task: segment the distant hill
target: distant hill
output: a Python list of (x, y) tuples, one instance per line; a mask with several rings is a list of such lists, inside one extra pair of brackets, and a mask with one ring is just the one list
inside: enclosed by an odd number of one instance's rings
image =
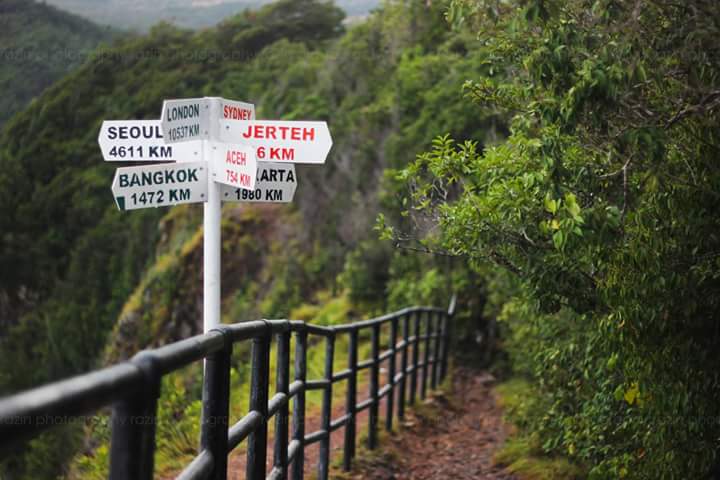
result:
[[(155, 24), (164, 21), (183, 27), (196, 29), (215, 25), (223, 19), (247, 9), (254, 9), (272, 2), (272, 0), (155, 0), (151, 2), (143, 0), (47, 0), (52, 4), (71, 12), (81, 15), (100, 24), (110, 24), (117, 27), (146, 31)], [(380, 4), (382, 0), (338, 0), (334, 2), (345, 11), (349, 17), (362, 17)]]
[(37, 96), (57, 80), (85, 61), (88, 54), (99, 44), (112, 38), (114, 32), (107, 28), (101, 28), (86, 20), (43, 3), (38, 3), (33, 0), (0, 0), (0, 92), (0, 127), (4, 124), (13, 114), (26, 106), (32, 98)]

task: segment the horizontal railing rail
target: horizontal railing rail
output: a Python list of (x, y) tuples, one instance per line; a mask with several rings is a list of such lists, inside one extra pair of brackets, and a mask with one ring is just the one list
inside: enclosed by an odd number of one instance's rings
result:
[[(199, 361), (205, 361), (202, 397), (202, 420), (199, 452), (177, 478), (183, 480), (200, 479), (225, 480), (228, 475), (228, 454), (246, 441), (246, 479), (304, 479), (305, 447), (319, 442), (318, 479), (328, 479), (332, 432), (344, 428), (343, 469), (349, 470), (355, 457), (358, 413), (368, 410), (367, 446), (373, 450), (377, 445), (381, 401), (385, 402), (385, 429), (392, 430), (394, 417), (404, 418), (405, 405), (427, 395), (428, 381), (432, 390), (446, 377), (451, 326), (456, 303), (453, 296), (448, 310), (429, 307), (413, 307), (372, 319), (336, 326), (320, 326), (292, 320), (261, 320), (221, 326), (207, 333), (151, 350), (142, 351), (124, 363), (0, 399), (0, 455), (7, 456), (20, 444), (55, 424), (47, 418), (79, 417), (112, 405), (109, 473), (112, 480), (148, 480), (153, 479), (157, 412), (163, 376)], [(231, 355), (235, 344), (251, 341), (251, 387), (248, 413), (233, 425), (229, 425)], [(308, 336), (320, 337), (325, 343), (324, 373), (322, 378), (307, 379)], [(314, 390), (322, 391), (320, 429), (306, 433), (306, 392)], [(342, 335), (348, 336), (348, 367), (334, 373), (336, 340)], [(340, 382), (346, 383), (344, 412), (337, 418), (332, 418), (333, 386)], [(360, 332), (370, 332), (370, 358), (359, 360), (358, 355)], [(358, 399), (358, 373), (369, 370), (368, 398)], [(272, 468), (267, 469), (268, 424), (273, 418), (274, 428)], [(275, 343), (276, 367), (274, 393), (270, 396), (270, 356), (273, 339)], [(290, 379), (291, 339), (294, 335), (294, 378)], [(386, 332), (385, 350), (381, 351), (382, 332), (387, 325)], [(382, 386), (380, 375), (384, 362), (386, 375)], [(292, 427), (289, 423), (291, 400), (293, 406)]]

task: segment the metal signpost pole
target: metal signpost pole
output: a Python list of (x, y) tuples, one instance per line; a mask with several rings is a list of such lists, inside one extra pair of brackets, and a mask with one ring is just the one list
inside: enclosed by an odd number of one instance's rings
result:
[[(221, 226), (222, 204), (220, 188), (220, 184), (214, 180), (213, 175), (208, 175), (208, 194), (207, 201), (204, 205), (203, 279), (204, 284), (203, 295), (203, 331), (207, 332), (220, 325), (221, 279)], [(205, 104), (205, 108), (209, 109), (209, 139), (216, 139), (218, 135), (218, 99), (212, 98)], [(202, 142), (203, 160), (210, 164), (213, 155), (211, 142), (205, 138)]]

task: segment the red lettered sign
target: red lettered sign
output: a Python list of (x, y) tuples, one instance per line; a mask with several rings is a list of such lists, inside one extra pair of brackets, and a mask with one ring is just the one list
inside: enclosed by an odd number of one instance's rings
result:
[(254, 149), (245, 145), (212, 142), (212, 180), (232, 187), (244, 189), (254, 189), (257, 171), (257, 163)]
[(326, 122), (304, 121), (221, 121), (220, 130), (220, 137), (221, 141), (248, 145), (256, 148), (257, 160), (263, 162), (280, 162), (318, 164), (324, 163), (332, 146), (332, 139)]

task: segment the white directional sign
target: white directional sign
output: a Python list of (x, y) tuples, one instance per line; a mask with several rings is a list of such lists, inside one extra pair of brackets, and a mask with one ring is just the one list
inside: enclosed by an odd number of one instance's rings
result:
[(99, 134), (98, 141), (105, 161), (182, 161), (187, 162), (200, 160), (202, 149), (201, 143), (196, 141), (166, 146), (162, 133), (160, 120), (129, 120), (125, 121), (104, 121)]
[(224, 202), (272, 203), (288, 203), (292, 201), (297, 187), (297, 178), (294, 164), (289, 164), (265, 162), (258, 164), (257, 177), (255, 188), (250, 190), (239, 188), (235, 188), (225, 185), (221, 186), (221, 197)]
[(265, 161), (320, 164), (324, 163), (332, 145), (332, 139), (326, 122), (304, 121), (232, 121), (220, 120), (220, 140), (224, 142), (239, 143), (255, 147), (258, 161)]
[(214, 181), (233, 187), (254, 190), (257, 170), (257, 163), (254, 149), (244, 145), (212, 142), (212, 153), (211, 168)]
[(128, 167), (117, 169), (112, 186), (112, 190), (119, 210), (131, 210), (143, 208), (166, 206), (187, 203), (207, 202), (208, 174), (206, 162), (192, 162), (188, 163), (165, 164), (148, 166)]
[(194, 99), (166, 100), (163, 105), (161, 124), (162, 133), (167, 144), (174, 143), (208, 139), (210, 134), (210, 100), (207, 98), (197, 98)]
[(229, 100), (220, 97), (219, 119), (240, 121), (255, 120), (255, 106), (249, 103)]

